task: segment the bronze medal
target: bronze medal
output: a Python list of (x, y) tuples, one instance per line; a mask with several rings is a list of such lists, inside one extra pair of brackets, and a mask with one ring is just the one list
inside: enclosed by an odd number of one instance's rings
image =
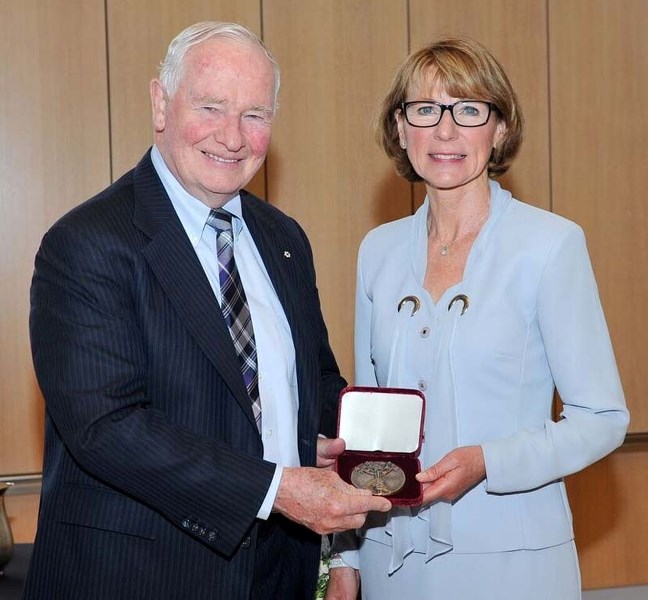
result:
[(374, 495), (383, 496), (389, 496), (399, 491), (404, 485), (406, 478), (402, 469), (395, 464), (389, 461), (366, 461), (356, 466), (351, 473), (351, 481), (354, 486), (360, 489), (369, 489)]

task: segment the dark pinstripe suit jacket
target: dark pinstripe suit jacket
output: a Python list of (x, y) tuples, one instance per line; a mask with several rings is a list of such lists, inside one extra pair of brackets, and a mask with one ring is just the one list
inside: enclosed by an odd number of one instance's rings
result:
[[(30, 331), (35, 368), (46, 401), (46, 437), (43, 488), (37, 537), (24, 598), (81, 599), (248, 598), (253, 577), (257, 531), (256, 514), (271, 482), (274, 466), (262, 460), (262, 446), (227, 328), (202, 268), (147, 154), (133, 171), (59, 220), (46, 234), (36, 258), (31, 297)], [(331, 353), (320, 309), (310, 245), (296, 222), (252, 195), (242, 192), (243, 213), (290, 323), (296, 352), (299, 395), (298, 441), (302, 465), (315, 464), (317, 432), (332, 433), (338, 393), (344, 383)], [(320, 540), (299, 526), (291, 534), (299, 545), (304, 599), (311, 594)]]

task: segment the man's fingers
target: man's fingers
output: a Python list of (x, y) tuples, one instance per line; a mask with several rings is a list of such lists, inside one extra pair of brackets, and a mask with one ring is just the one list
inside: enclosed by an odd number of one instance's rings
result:
[(367, 490), (360, 490), (342, 481), (339, 476), (329, 471), (304, 467), (284, 469), (278, 492), (275, 501), (274, 510), (282, 513), (291, 519), (321, 534), (359, 528), (364, 524), (368, 511), (388, 511), (392, 504), (385, 498), (374, 496)]
[(332, 506), (333, 510), (349, 515), (365, 515), (370, 511), (386, 512), (390, 510), (392, 506), (391, 502), (387, 498), (379, 496), (374, 496), (369, 490), (356, 488), (340, 480), (339, 487), (341, 494), (333, 500), (334, 504)]
[[(381, 512), (386, 512), (390, 510), (392, 506), (391, 502), (387, 498), (379, 496), (373, 496), (370, 492), (358, 499), (357, 504), (358, 509), (357, 513), (365, 513), (374, 511)], [(369, 490), (361, 490), (367, 492)]]
[(328, 439), (330, 438), (319, 437), (317, 444), (317, 467), (327, 467), (332, 465), (337, 457), (345, 451), (345, 443), (343, 439), (339, 438)]

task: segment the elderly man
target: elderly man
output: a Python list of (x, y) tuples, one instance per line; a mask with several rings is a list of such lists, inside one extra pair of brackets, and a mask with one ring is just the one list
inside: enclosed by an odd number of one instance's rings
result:
[(268, 149), (279, 84), (278, 66), (256, 36), (241, 26), (227, 23), (198, 23), (177, 35), (150, 90), (156, 143), (136, 167), (104, 191), (64, 216), (45, 236), (37, 256), (32, 289), (31, 335), (34, 360), (47, 411), (43, 491), (37, 537), (24, 597), (52, 600), (99, 599), (309, 599), (314, 595), (320, 534), (361, 526), (369, 510), (388, 510), (391, 503), (345, 484), (328, 468), (344, 447), (342, 440), (325, 438), (333, 433), (337, 396), (344, 384), (330, 349), (320, 309), (309, 242), (296, 222), (242, 189), (262, 165)]

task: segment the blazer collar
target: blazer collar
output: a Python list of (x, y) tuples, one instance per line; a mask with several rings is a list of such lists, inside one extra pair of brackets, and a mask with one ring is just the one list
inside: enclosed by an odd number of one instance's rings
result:
[(241, 200), (244, 220), (253, 238), (287, 318), (295, 341), (297, 354), (299, 357), (299, 349), (296, 341), (303, 326), (303, 320), (299, 306), (300, 289), (304, 282), (299, 270), (301, 262), (299, 249), (294, 247), (296, 237), (286, 231), (284, 221), (276, 218), (272, 211), (260, 210), (258, 204), (263, 202), (242, 189)]
[(219, 306), (200, 263), (162, 184), (152, 164), (149, 151), (135, 168), (134, 173), (135, 209), (134, 224), (151, 239), (142, 252), (158, 281), (187, 328), (227, 385), (256, 430), (254, 418), (230, 335)]

